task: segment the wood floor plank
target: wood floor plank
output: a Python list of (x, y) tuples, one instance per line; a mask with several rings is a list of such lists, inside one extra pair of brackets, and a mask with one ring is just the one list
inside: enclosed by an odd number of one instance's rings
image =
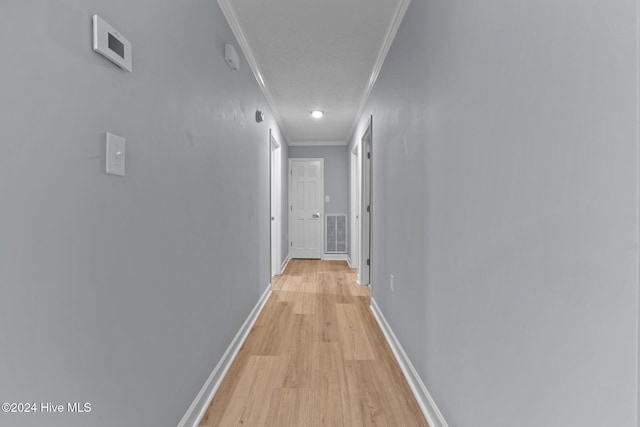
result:
[(314, 335), (316, 340), (322, 342), (339, 342), (339, 332), (337, 326), (336, 306), (338, 302), (336, 296), (325, 294), (318, 294), (316, 301), (316, 313), (315, 330)]
[[(258, 426), (267, 425), (267, 420), (269, 409), (270, 398), (274, 391), (280, 390), (284, 379), (285, 365), (282, 357), (276, 356), (252, 356), (248, 362), (246, 371), (239, 379), (239, 385), (236, 389), (219, 425), (222, 426), (245, 426), (254, 425)], [(261, 399), (255, 399), (258, 395)]]
[(370, 378), (366, 369), (362, 368), (366, 365), (361, 361), (347, 361), (345, 365), (345, 370), (348, 383), (348, 387), (351, 403), (349, 414), (349, 419), (350, 425), (354, 427), (377, 426), (390, 426), (384, 411), (385, 407), (382, 403), (382, 399)]
[(291, 260), (283, 274), (273, 278), (272, 294), (233, 363), (200, 423), (201, 427), (253, 426), (258, 427), (305, 427), (309, 426), (344, 427), (384, 426), (395, 427), (428, 427), (426, 422), (379, 327), (369, 308), (369, 288), (357, 285), (355, 272), (343, 261)]
[(312, 348), (313, 357), (312, 388), (317, 404), (314, 416), (317, 425), (326, 426), (344, 426), (343, 406), (345, 405), (345, 396), (348, 392), (346, 378), (344, 371), (344, 362), (342, 358), (342, 353), (338, 343), (328, 342), (316, 342)]
[(365, 332), (363, 323), (360, 319), (358, 309), (354, 304), (336, 304), (336, 316), (338, 324), (339, 336), (343, 354), (345, 360), (371, 360), (375, 359), (372, 349), (367, 336)]
[(316, 401), (313, 397), (312, 389), (306, 388), (300, 389), (282, 389), (274, 391), (271, 398), (267, 420), (269, 426), (288, 427), (313, 426), (316, 425), (312, 417), (313, 413), (318, 412), (315, 408)]
[(301, 299), (295, 309), (294, 309), (297, 314), (314, 314), (315, 310), (317, 297), (316, 297), (315, 293), (302, 293)]
[(312, 387), (312, 374), (314, 366), (312, 354), (308, 349), (294, 349), (289, 355), (287, 368), (284, 379), (283, 388), (289, 388), (300, 389)]

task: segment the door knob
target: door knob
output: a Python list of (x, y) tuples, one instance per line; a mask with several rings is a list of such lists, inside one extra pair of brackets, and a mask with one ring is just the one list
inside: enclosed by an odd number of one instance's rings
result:
[(320, 213), (315, 213), (311, 216), (314, 218), (318, 218), (320, 217)]

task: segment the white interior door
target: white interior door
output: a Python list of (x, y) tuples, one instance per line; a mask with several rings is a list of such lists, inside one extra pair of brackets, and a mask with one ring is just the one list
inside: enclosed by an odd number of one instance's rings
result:
[(281, 226), (282, 219), (281, 210), (281, 158), (280, 145), (272, 135), (270, 130), (270, 144), (271, 148), (270, 163), (270, 176), (271, 206), (270, 210), (271, 216), (271, 276), (280, 274), (282, 253), (281, 246), (282, 239)]
[(290, 193), (290, 247), (291, 258), (322, 258), (324, 245), (324, 159), (289, 159), (290, 165), (290, 181), (289, 185)]
[(372, 166), (372, 118), (360, 142), (362, 164), (361, 169), (362, 174), (361, 179), (361, 208), (360, 212), (361, 228), (361, 244), (360, 248), (361, 254), (360, 270), (359, 272), (360, 284), (365, 285), (370, 285), (371, 253), (371, 234), (372, 212), (372, 176), (371, 172)]

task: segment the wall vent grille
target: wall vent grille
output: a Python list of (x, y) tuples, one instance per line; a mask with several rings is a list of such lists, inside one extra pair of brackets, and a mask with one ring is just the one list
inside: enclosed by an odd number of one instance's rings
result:
[(325, 214), (326, 221), (325, 228), (326, 232), (325, 245), (325, 253), (347, 253), (347, 214)]

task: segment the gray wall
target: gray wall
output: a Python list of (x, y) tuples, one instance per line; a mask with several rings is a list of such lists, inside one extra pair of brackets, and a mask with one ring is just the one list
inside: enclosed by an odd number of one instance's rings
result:
[[(636, 2), (492, 0), (482, 2), (413, 0), (397, 35), (353, 139), (361, 137), (368, 115), (373, 113), (374, 213), (373, 294), (451, 427), (613, 426), (637, 427), (637, 378), (638, 154), (636, 94), (638, 90)], [(389, 274), (395, 274), (395, 293), (389, 291)]]
[(330, 196), (330, 202), (325, 202), (325, 214), (344, 214), (348, 212), (349, 208), (349, 161), (345, 146), (291, 146), (289, 149), (289, 158), (324, 158), (324, 186), (325, 196)]
[[(1, 67), (0, 128), (4, 155), (0, 157), (0, 324), (4, 326), (0, 356), (0, 401), (19, 402), (92, 402), (92, 413), (83, 415), (0, 414), (0, 426), (176, 426), (269, 282), (269, 128), (277, 128), (246, 61), (239, 72), (232, 72), (223, 59), (224, 43), (236, 43), (215, 1), (136, 0), (4, 1), (0, 7), (0, 34), (6, 43)], [(133, 73), (125, 73), (91, 50), (91, 16), (97, 12), (133, 42)], [(107, 130), (127, 138), (126, 177), (105, 175), (104, 138)], [(258, 126), (253, 119), (256, 108), (265, 112), (267, 120)], [(277, 140), (287, 143), (276, 130)]]

